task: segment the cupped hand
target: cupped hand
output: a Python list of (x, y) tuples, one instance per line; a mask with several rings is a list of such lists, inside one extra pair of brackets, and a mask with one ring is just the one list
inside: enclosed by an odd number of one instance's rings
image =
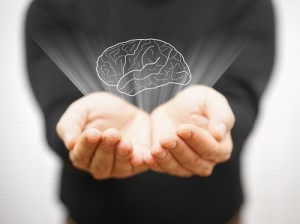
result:
[(144, 160), (153, 170), (179, 176), (188, 177), (193, 175), (208, 176), (212, 173), (214, 166), (229, 159), (231, 154), (233, 145), (231, 137), (231, 130), (234, 124), (235, 118), (225, 97), (211, 88), (203, 86), (192, 86), (179, 93), (176, 97), (159, 107), (151, 114), (152, 136), (153, 145), (150, 152), (145, 155)]
[(192, 86), (182, 91), (174, 98), (157, 108), (149, 115), (130, 104), (115, 96), (107, 93), (95, 93), (82, 98), (74, 102), (63, 115), (57, 126), (57, 131), (70, 151), (70, 159), (75, 167), (90, 172), (96, 179), (117, 178), (125, 178), (146, 171), (149, 167), (158, 172), (162, 172), (177, 176), (188, 177), (193, 175), (208, 176), (212, 173), (214, 166), (229, 159), (231, 154), (232, 148), (231, 130), (234, 124), (235, 118), (225, 97), (211, 88), (202, 86)]
[(100, 180), (114, 177), (117, 178), (125, 178), (145, 171), (149, 168), (144, 164), (143, 159), (145, 152), (149, 150), (150, 144), (150, 130), (149, 115), (114, 95), (102, 92), (88, 95), (74, 102), (63, 115), (57, 125), (57, 132), (59, 136), (64, 142), (69, 151), (70, 158), (73, 164), (76, 168), (84, 170), (92, 174), (94, 178)]

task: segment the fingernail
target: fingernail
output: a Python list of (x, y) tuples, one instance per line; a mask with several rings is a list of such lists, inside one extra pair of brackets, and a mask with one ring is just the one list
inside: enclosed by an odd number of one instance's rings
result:
[(227, 127), (225, 123), (222, 122), (218, 124), (216, 128), (216, 131), (219, 132), (222, 138), (222, 140), (225, 136), (227, 132)]
[(163, 159), (165, 158), (167, 154), (166, 151), (163, 151), (157, 154), (157, 156), (158, 158)]
[(128, 141), (124, 140), (122, 140), (124, 141), (119, 144), (120, 149), (118, 149), (118, 152), (120, 156), (126, 156), (130, 153), (131, 149), (130, 143)]
[(160, 142), (160, 144), (169, 149), (173, 149), (176, 148), (176, 140), (174, 135), (172, 134), (168, 134), (170, 135), (165, 135)]
[(97, 132), (97, 131), (93, 129), (89, 129), (88, 131), (87, 129), (87, 141), (92, 144), (96, 143), (99, 141), (100, 135), (99, 137), (99, 132)]
[(140, 166), (143, 164), (143, 155), (142, 153), (136, 152), (134, 156), (133, 156), (131, 160), (131, 164), (135, 167)]
[(120, 139), (116, 138), (105, 136), (104, 139), (105, 143), (109, 145), (115, 145), (119, 140)]
[(178, 135), (185, 139), (189, 139), (193, 136), (192, 135), (191, 131), (182, 131), (178, 133)]
[(113, 137), (119, 136), (119, 132), (117, 130), (113, 129), (108, 129), (104, 132), (105, 134), (105, 136), (115, 138)]
[(151, 151), (152, 153), (151, 154), (155, 157), (160, 159), (164, 159), (165, 158), (167, 154), (165, 150), (162, 148), (160, 144), (156, 143), (152, 148)]
[(148, 152), (144, 154), (144, 160), (146, 164), (151, 165), (154, 163), (153, 157), (152, 156), (149, 150)]
[(98, 138), (94, 136), (91, 136), (87, 137), (88, 144), (89, 143), (93, 144), (98, 142)]
[(112, 129), (109, 129), (105, 132), (104, 137), (104, 141), (108, 144), (116, 144), (120, 139), (119, 133), (116, 131)]
[(167, 148), (171, 149), (175, 149), (177, 144), (176, 145), (176, 140), (175, 140), (171, 142), (170, 142), (168, 146), (170, 146)]

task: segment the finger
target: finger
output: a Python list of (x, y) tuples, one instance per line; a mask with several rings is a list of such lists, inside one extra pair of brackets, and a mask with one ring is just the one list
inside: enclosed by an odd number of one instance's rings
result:
[(193, 125), (187, 124), (183, 125), (180, 125), (177, 130), (177, 135), (183, 139), (185, 143), (195, 151), (198, 155), (204, 159), (210, 160), (218, 163), (219, 162), (224, 161), (224, 157), (229, 153), (229, 149), (225, 150), (226, 149), (222, 147), (221, 148), (222, 144), (216, 141), (212, 135), (211, 135), (207, 132)]
[(87, 112), (82, 108), (86, 108), (85, 107), (81, 107), (78, 102), (72, 103), (62, 116), (56, 126), (56, 130), (57, 132), (59, 137), (63, 140), (66, 147), (69, 150), (73, 148), (78, 138), (82, 132), (84, 126), (86, 122), (87, 116)]
[(235, 117), (226, 98), (221, 94), (215, 91), (212, 93), (207, 95), (205, 103), (204, 111), (209, 120), (209, 129), (212, 134), (217, 140), (217, 141), (221, 141), (226, 135), (233, 127), (235, 122)]
[(144, 162), (144, 153), (141, 151), (134, 149), (133, 156), (132, 154), (131, 162), (132, 166), (137, 167), (142, 166)]
[(105, 179), (111, 176), (111, 173), (113, 168), (115, 153), (116, 148), (121, 138), (121, 136), (119, 132), (115, 129), (108, 129), (103, 132), (103, 134), (102, 139), (97, 148), (94, 156), (91, 163), (90, 167), (90, 171), (96, 180), (97, 179)]
[(168, 135), (163, 136), (160, 141), (161, 145), (168, 150), (179, 163), (194, 174), (201, 176), (210, 176), (213, 170), (214, 166), (212, 162), (205, 160), (202, 158), (181, 139), (176, 135), (172, 134), (168, 134)]
[(119, 178), (123, 178), (127, 176), (131, 175), (133, 168), (130, 162), (132, 155), (133, 151), (133, 147), (131, 143), (131, 142), (125, 140), (121, 140), (117, 146), (116, 148), (114, 164), (112, 174), (115, 177)]
[(209, 121), (207, 117), (200, 114), (192, 114), (194, 115), (190, 115), (190, 121), (186, 122), (189, 123), (194, 124), (196, 126), (201, 128), (208, 129), (208, 123)]
[(161, 145), (157, 145), (151, 149), (151, 154), (155, 159), (157, 163), (163, 171), (169, 174), (178, 176), (182, 176), (182, 177), (186, 176), (190, 176), (193, 174), (192, 173), (180, 165), (168, 150), (164, 149)]
[(70, 151), (70, 158), (74, 166), (80, 169), (87, 170), (90, 165), (91, 160), (94, 153), (98, 144), (101, 139), (102, 136), (100, 131), (96, 129), (92, 128), (84, 131), (80, 136), (77, 142), (72, 151)]
[(150, 167), (150, 169), (151, 169), (156, 172), (162, 173), (164, 172), (160, 166), (158, 164), (153, 156), (152, 156), (150, 151), (148, 151), (148, 152), (144, 154), (144, 161), (146, 165)]

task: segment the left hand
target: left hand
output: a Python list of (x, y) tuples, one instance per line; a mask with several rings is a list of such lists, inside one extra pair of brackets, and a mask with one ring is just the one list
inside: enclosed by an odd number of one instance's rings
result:
[(151, 114), (152, 134), (152, 141), (154, 144), (149, 153), (145, 155), (144, 160), (153, 170), (183, 177), (188, 177), (193, 175), (204, 176), (210, 176), (216, 164), (226, 161), (230, 158), (233, 146), (231, 135), (231, 130), (235, 122), (235, 118), (231, 109), (225, 97), (218, 92), (208, 87), (198, 85), (189, 87), (181, 92), (174, 98), (159, 107)]

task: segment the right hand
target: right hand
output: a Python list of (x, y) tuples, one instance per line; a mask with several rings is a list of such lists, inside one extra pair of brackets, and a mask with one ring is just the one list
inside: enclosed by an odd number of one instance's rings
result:
[(150, 144), (150, 122), (149, 115), (130, 104), (111, 94), (102, 92), (96, 93), (83, 97), (71, 104), (61, 118), (57, 125), (57, 132), (59, 136), (64, 142), (69, 151), (70, 159), (75, 167), (86, 171), (92, 174), (95, 179), (100, 180), (114, 177), (117, 178), (125, 178), (145, 171), (148, 169), (143, 162), (143, 155), (149, 150)]

